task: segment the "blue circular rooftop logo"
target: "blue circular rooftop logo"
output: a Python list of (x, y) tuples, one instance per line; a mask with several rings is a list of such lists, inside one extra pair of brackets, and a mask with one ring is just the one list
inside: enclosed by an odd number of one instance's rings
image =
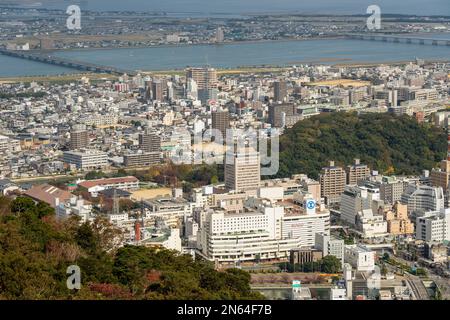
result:
[(307, 200), (306, 205), (307, 209), (315, 209), (315, 205), (316, 205), (314, 200)]

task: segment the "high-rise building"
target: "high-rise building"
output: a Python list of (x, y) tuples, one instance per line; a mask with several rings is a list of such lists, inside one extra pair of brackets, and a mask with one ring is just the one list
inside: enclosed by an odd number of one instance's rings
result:
[(217, 73), (215, 69), (207, 67), (201, 68), (188, 68), (186, 74), (186, 80), (189, 85), (190, 79), (194, 80), (197, 86), (197, 90), (198, 98), (202, 103), (206, 103), (209, 99), (217, 99), (218, 89), (217, 91), (218, 84), (217, 77)]
[(418, 217), (416, 221), (416, 239), (423, 240), (427, 242), (437, 242), (450, 241), (450, 209), (442, 209), (438, 211), (434, 211), (426, 212), (422, 217)]
[(139, 135), (139, 145), (141, 150), (146, 153), (151, 152), (160, 152), (161, 146), (161, 138), (154, 132), (147, 131), (144, 133)]
[(441, 161), (439, 169), (432, 169), (430, 176), (431, 180), (433, 186), (442, 187), (443, 191), (445, 192), (449, 190), (450, 174), (450, 129), (447, 138), (448, 142), (447, 159)]
[(269, 123), (274, 127), (284, 127), (286, 124), (286, 118), (292, 116), (294, 116), (295, 110), (295, 108), (294, 104), (288, 103), (284, 103), (286, 104), (273, 104), (269, 106)]
[(287, 85), (286, 81), (282, 80), (278, 80), (273, 83), (274, 95), (274, 101), (277, 102), (284, 102), (288, 95), (287, 92)]
[(380, 200), (382, 200), (386, 203), (393, 204), (396, 202), (401, 200), (401, 197), (404, 191), (404, 185), (403, 181), (397, 180), (393, 177), (383, 177), (380, 186)]
[(330, 161), (329, 166), (322, 168), (322, 172), (320, 176), (321, 194), (325, 199), (326, 203), (329, 204), (339, 203), (341, 195), (344, 191), (346, 183), (346, 175), (345, 170), (341, 167), (335, 166), (334, 161)]
[(70, 134), (70, 149), (73, 150), (82, 149), (87, 147), (89, 142), (88, 137), (88, 133), (86, 129), (86, 126), (82, 124), (78, 124), (73, 126), (71, 131)]
[(342, 265), (344, 264), (344, 246), (345, 248), (344, 240), (332, 238), (329, 234), (325, 233), (315, 233), (315, 248), (321, 250), (324, 257), (328, 255), (332, 255), (339, 259)]
[(213, 111), (212, 114), (212, 129), (216, 129), (220, 131), (224, 142), (226, 139), (226, 130), (230, 128), (230, 115), (228, 111), (229, 110), (219, 110), (217, 111)]
[(216, 31), (216, 42), (220, 43), (224, 41), (224, 32), (222, 28), (220, 27), (218, 27)]
[(156, 80), (152, 82), (152, 99), (155, 101), (163, 101), (164, 99), (164, 95), (163, 93), (164, 89), (163, 82), (160, 80)]
[(224, 175), (225, 175), (225, 185), (229, 190), (242, 191), (257, 190), (260, 186), (260, 157), (259, 152), (252, 150), (249, 148), (243, 148), (236, 151), (228, 151), (227, 156)]
[(346, 170), (347, 180), (347, 184), (352, 185), (356, 185), (361, 181), (367, 180), (370, 176), (370, 170), (367, 165), (363, 164), (360, 163), (360, 159), (355, 159), (355, 161), (353, 165), (349, 166), (347, 166)]
[(187, 68), (186, 79), (192, 79), (196, 82), (198, 90), (206, 90), (214, 88), (217, 88), (218, 83), (217, 78), (217, 71), (213, 68), (204, 67), (200, 68)]
[(198, 87), (194, 79), (191, 78), (187, 80), (186, 89), (186, 95), (188, 99), (198, 100)]
[(440, 168), (438, 169), (432, 169), (430, 174), (431, 182), (433, 186), (442, 187), (444, 191), (447, 191), (450, 180), (450, 161), (448, 160), (442, 160), (440, 164)]
[(362, 210), (371, 209), (371, 203), (368, 193), (367, 189), (354, 186), (347, 186), (341, 196), (340, 207), (341, 215), (341, 219), (350, 224), (356, 225), (357, 221), (357, 217), (358, 213), (364, 211)]

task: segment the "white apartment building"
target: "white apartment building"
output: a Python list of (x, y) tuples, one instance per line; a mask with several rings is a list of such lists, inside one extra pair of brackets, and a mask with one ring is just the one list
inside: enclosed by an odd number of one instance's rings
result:
[(417, 217), (416, 222), (416, 239), (421, 240), (428, 242), (437, 242), (450, 241), (450, 209), (446, 208), (439, 211), (432, 211), (426, 212), (422, 217)]
[(382, 237), (388, 235), (387, 230), (387, 223), (382, 215), (374, 215), (372, 209), (365, 209), (358, 213), (357, 220), (357, 230), (361, 232), (364, 238), (369, 238)]
[(323, 257), (329, 255), (333, 255), (341, 261), (343, 267), (344, 262), (344, 240), (331, 238), (331, 236), (327, 233), (315, 233), (315, 248), (322, 251)]
[(363, 246), (357, 245), (346, 245), (344, 249), (344, 258), (345, 262), (350, 264), (354, 268), (358, 271), (373, 271), (375, 266), (375, 252), (370, 250)]
[(192, 215), (190, 203), (183, 198), (161, 197), (157, 198), (143, 201), (144, 206), (149, 210), (146, 210), (145, 219), (153, 219), (162, 218), (169, 227), (177, 227), (181, 222), (185, 222), (187, 218)]
[(87, 150), (83, 151), (70, 151), (64, 152), (63, 157), (63, 161), (68, 164), (72, 164), (76, 166), (77, 169), (84, 170), (88, 170), (99, 169), (104, 168), (108, 166), (108, 157), (106, 153), (101, 151), (95, 150)]
[(346, 222), (352, 225), (356, 225), (356, 220), (358, 213), (363, 210), (371, 208), (371, 202), (368, 196), (368, 190), (366, 189), (355, 186), (347, 186), (341, 196), (340, 208), (341, 214), (341, 219)]
[(229, 262), (278, 259), (288, 257), (291, 249), (303, 246), (314, 246), (315, 233), (322, 232), (329, 234), (329, 211), (313, 214), (300, 214), (294, 215), (285, 213), (283, 207), (267, 205), (246, 213), (232, 214), (217, 210), (208, 212), (198, 233), (197, 244), (198, 248), (208, 260), (220, 262)]
[(401, 200), (402, 204), (407, 204), (408, 209), (408, 213), (420, 211), (424, 212), (427, 211), (439, 211), (444, 208), (445, 201), (444, 198), (444, 193), (442, 187), (434, 187), (423, 185), (418, 185), (409, 184), (402, 195)]
[(119, 226), (126, 224), (130, 222), (129, 215), (127, 212), (119, 212), (115, 213), (109, 213), (108, 215), (108, 219), (110, 222)]
[(55, 207), (56, 216), (60, 218), (66, 218), (71, 215), (75, 215), (81, 218), (80, 222), (83, 223), (91, 219), (92, 209), (92, 205), (87, 203), (83, 199), (79, 199), (74, 195), (69, 201), (65, 202), (61, 202)]

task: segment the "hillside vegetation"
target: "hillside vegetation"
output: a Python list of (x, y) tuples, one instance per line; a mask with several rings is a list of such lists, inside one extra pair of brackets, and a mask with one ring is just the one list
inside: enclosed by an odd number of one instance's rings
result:
[(360, 158), (362, 163), (368, 164), (371, 168), (385, 174), (418, 174), (425, 169), (431, 169), (446, 156), (447, 144), (446, 131), (428, 124), (420, 124), (413, 118), (405, 115), (397, 116), (388, 113), (378, 114), (359, 114), (346, 112), (321, 114), (297, 123), (294, 127), (287, 130), (280, 139), (280, 169), (277, 176), (286, 177), (296, 173), (305, 173), (312, 177), (317, 178), (322, 167), (327, 165), (329, 160), (333, 160), (339, 165), (347, 165), (352, 164), (354, 158)]
[[(193, 260), (191, 256), (167, 250), (157, 250), (141, 246), (127, 246), (115, 248), (116, 239), (121, 233), (105, 219), (99, 218), (92, 223), (79, 224), (76, 218), (60, 220), (56, 217), (53, 209), (42, 203), (36, 205), (31, 199), (20, 197), (14, 200), (0, 196), (0, 299), (168, 299), (262, 299), (261, 294), (250, 291), (250, 274), (238, 269), (229, 269), (223, 272), (216, 271), (210, 262), (199, 259)], [(79, 266), (81, 273), (81, 288), (69, 290), (66, 284), (68, 277), (67, 268), (72, 265)]]

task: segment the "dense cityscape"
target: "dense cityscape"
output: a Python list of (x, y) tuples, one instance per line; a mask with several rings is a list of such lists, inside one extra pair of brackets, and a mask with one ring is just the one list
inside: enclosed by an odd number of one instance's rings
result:
[[(162, 71), (132, 70), (128, 73), (81, 70), (58, 76), (0, 76), (0, 299), (185, 299), (354, 300), (448, 300), (450, 296), (450, 63), (447, 55), (438, 60), (421, 59), (419, 52), (414, 59), (384, 63), (305, 63), (221, 69), (209, 64)], [(35, 55), (64, 49), (206, 44), (258, 41), (342, 38), (346, 34), (362, 34), (366, 28), (366, 15), (330, 16), (261, 15), (217, 18), (177, 17), (159, 12), (89, 11), (83, 16), (82, 30), (65, 30), (65, 10), (7, 6), (1, 8), (0, 43), (5, 53), (30, 52)], [(438, 32), (429, 43), (422, 39), (421, 46), (450, 48), (450, 17), (388, 15), (382, 29), (374, 33), (396, 38), (415, 33)], [(65, 270), (70, 266), (82, 273), (81, 284), (70, 288)], [(384, 46), (395, 45), (385, 38)]]

